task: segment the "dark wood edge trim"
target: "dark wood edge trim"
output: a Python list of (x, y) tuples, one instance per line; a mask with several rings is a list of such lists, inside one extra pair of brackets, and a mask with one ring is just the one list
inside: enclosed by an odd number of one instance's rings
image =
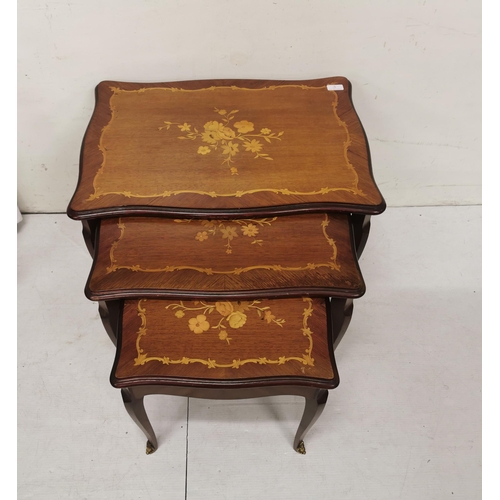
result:
[[(265, 385), (261, 387), (245, 387), (241, 388), (231, 387), (219, 387), (213, 388), (186, 386), (159, 385), (150, 384), (148, 385), (139, 385), (133, 386), (133, 392), (136, 397), (143, 397), (148, 395), (157, 394), (209, 399), (218, 399), (222, 400), (239, 399), (248, 399), (262, 397), (286, 395), (295, 395), (310, 398), (311, 392), (320, 389), (314, 386), (302, 386), (294, 384), (284, 385)], [(327, 389), (333, 389), (334, 387), (324, 388)]]
[(94, 292), (89, 288), (90, 275), (85, 288), (85, 296), (92, 301), (125, 299), (144, 298), (153, 298), (171, 300), (214, 300), (231, 298), (235, 300), (255, 299), (264, 297), (270, 299), (296, 298), (306, 296), (313, 298), (323, 298), (327, 297), (342, 298), (359, 298), (364, 295), (366, 288), (363, 280), (363, 287), (355, 290), (351, 289), (316, 287), (288, 288), (249, 290), (237, 291), (233, 290), (212, 292), (208, 291), (190, 290), (183, 291), (174, 289), (170, 290), (152, 289), (122, 289), (100, 292)]
[(76, 212), (68, 207), (67, 215), (74, 220), (80, 220), (94, 218), (108, 218), (124, 216), (139, 216), (143, 215), (154, 216), (164, 216), (174, 218), (185, 217), (202, 219), (211, 218), (223, 219), (242, 218), (249, 218), (257, 216), (296, 215), (300, 214), (332, 212), (341, 213), (356, 213), (368, 215), (379, 215), (386, 209), (385, 201), (379, 205), (359, 205), (335, 203), (309, 203), (238, 209), (191, 209), (187, 208), (135, 205), (111, 207), (104, 209), (96, 209)]
[(111, 385), (116, 388), (133, 387), (148, 385), (151, 386), (160, 386), (183, 387), (205, 389), (227, 389), (260, 388), (272, 386), (280, 387), (287, 386), (299, 386), (311, 388), (328, 389), (335, 389), (338, 385), (337, 376), (330, 380), (291, 376), (285, 377), (268, 377), (234, 380), (229, 379), (221, 380), (195, 379), (167, 377), (146, 377), (144, 376), (136, 378), (117, 379), (112, 371), (110, 378)]
[(350, 87), (351, 85), (348, 79), (342, 76), (332, 76), (305, 80), (301, 79), (288, 79), (284, 80), (264, 79), (215, 79), (187, 80), (164, 82), (127, 82), (112, 80), (106, 80), (102, 81), (97, 85), (96, 90), (99, 91), (100, 87), (104, 87), (115, 86), (124, 90), (133, 90), (141, 88), (153, 88), (157, 87), (180, 88), (187, 90), (194, 90), (207, 89), (214, 86), (233, 86), (245, 88), (264, 88), (272, 86), (287, 85), (299, 85), (318, 86), (337, 83), (346, 85), (346, 87)]
[[(263, 388), (271, 386), (281, 387), (286, 386), (292, 386), (328, 389), (336, 388), (339, 384), (339, 378), (333, 350), (331, 343), (331, 311), (328, 302), (325, 302), (327, 321), (327, 333), (329, 340), (329, 351), (334, 375), (333, 379), (324, 379), (292, 376), (284, 377), (268, 377), (241, 379), (229, 379), (216, 381), (207, 379), (168, 377), (143, 376), (118, 379), (115, 376), (122, 344), (122, 331), (124, 300), (121, 300), (119, 306), (119, 319), (117, 327), (117, 347), (110, 377), (110, 382), (113, 387), (119, 388), (135, 386), (155, 386), (155, 390), (159, 386), (166, 386), (208, 389), (229, 390), (247, 388)], [(235, 396), (235, 398), (244, 398), (253, 396)]]

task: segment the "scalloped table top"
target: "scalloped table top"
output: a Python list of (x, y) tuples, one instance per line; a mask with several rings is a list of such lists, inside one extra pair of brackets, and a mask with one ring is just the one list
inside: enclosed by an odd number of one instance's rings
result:
[(175, 219), (163, 217), (138, 217), (134, 216), (104, 219), (100, 224), (94, 262), (86, 287), (86, 296), (92, 300), (109, 300), (128, 297), (168, 297), (199, 298), (203, 297), (256, 298), (264, 296), (286, 297), (308, 295), (355, 298), (364, 294), (365, 286), (353, 248), (349, 216), (342, 214), (319, 214), (313, 213), (267, 218), (221, 220)]
[(367, 141), (360, 121), (352, 105), (349, 81), (342, 77), (302, 81), (229, 80), (196, 81), (146, 84), (103, 81), (96, 88), (96, 106), (83, 141), (78, 184), (67, 213), (73, 219), (88, 219), (107, 216), (136, 214), (206, 217), (223, 217), (288, 214), (309, 211), (328, 211), (377, 214), (385, 210), (385, 203), (373, 179)]
[(328, 327), (328, 309), (324, 299), (304, 298), (240, 301), (175, 301), (150, 299), (128, 300), (124, 301), (121, 325), (121, 339), (111, 377), (112, 384), (116, 387), (146, 384), (167, 384), (172, 381), (192, 387), (198, 381), (212, 382), (229, 381), (251, 384), (257, 379), (265, 378), (267, 383), (284, 380), (320, 384), (327, 388), (337, 387), (339, 380)]

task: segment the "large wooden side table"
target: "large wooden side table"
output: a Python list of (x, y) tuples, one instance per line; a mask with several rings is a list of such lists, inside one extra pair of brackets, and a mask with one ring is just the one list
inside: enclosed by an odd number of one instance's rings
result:
[(243, 398), (274, 394), (297, 394), (306, 397), (306, 408), (293, 445), (298, 452), (305, 452), (303, 437), (325, 405), (328, 390), (339, 385), (334, 353), (351, 319), (353, 300), (364, 294), (365, 287), (358, 263), (369, 233), (371, 216), (383, 212), (386, 205), (373, 179), (368, 143), (351, 100), (351, 84), (343, 76), (304, 81), (219, 80), (147, 84), (104, 81), (96, 88), (96, 107), (82, 144), (79, 181), (67, 215), (82, 222), (85, 242), (94, 262), (84, 291), (89, 299), (97, 301), (104, 326), (118, 349), (110, 381), (121, 390), (126, 409), (148, 438), (148, 453), (156, 450), (157, 442), (141, 401), (146, 394), (159, 393), (198, 397)]
[(351, 102), (351, 83), (344, 77), (332, 77), (323, 79), (295, 81), (221, 80), (144, 84), (105, 81), (98, 85), (96, 91), (96, 107), (83, 141), (78, 184), (68, 208), (68, 216), (83, 222), (87, 244), (92, 253), (96, 221), (104, 217), (127, 215), (158, 215), (193, 218), (227, 218), (264, 217), (310, 212), (334, 212), (351, 214), (358, 252), (362, 251), (369, 229), (369, 217), (385, 211), (385, 202), (373, 179), (368, 143), (362, 126)]

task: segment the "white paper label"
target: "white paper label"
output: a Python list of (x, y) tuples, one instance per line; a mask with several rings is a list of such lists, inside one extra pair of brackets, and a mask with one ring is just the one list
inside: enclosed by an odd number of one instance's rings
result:
[(344, 90), (344, 88), (343, 84), (328, 84), (327, 86), (327, 90), (329, 91), (333, 91)]

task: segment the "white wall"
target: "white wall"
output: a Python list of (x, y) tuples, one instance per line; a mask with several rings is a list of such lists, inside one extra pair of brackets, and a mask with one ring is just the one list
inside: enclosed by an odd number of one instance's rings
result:
[(219, 78), (307, 79), (338, 75), (348, 77), (353, 85), (353, 99), (370, 141), (375, 178), (389, 206), (469, 204), (481, 203), (481, 4), (479, 0), (211, 0), (18, 0), (19, 101), (18, 202), (23, 212), (64, 212), (77, 182), (80, 144), (94, 105), (94, 87), (100, 80), (139, 81), (143, 82)]

